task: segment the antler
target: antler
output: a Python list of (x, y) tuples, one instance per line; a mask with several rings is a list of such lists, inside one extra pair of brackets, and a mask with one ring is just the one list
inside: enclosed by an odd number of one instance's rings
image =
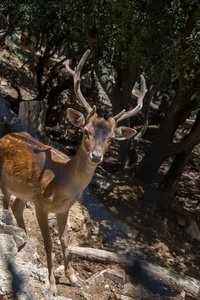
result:
[(91, 107), (86, 100), (82, 94), (80, 88), (80, 80), (81, 82), (80, 74), (83, 66), (90, 52), (89, 48), (84, 54), (81, 59), (77, 66), (76, 66), (74, 70), (71, 69), (69, 65), (70, 61), (68, 60), (66, 61), (65, 66), (68, 72), (73, 76), (74, 82), (74, 91), (79, 101), (83, 106), (86, 110), (88, 114), (92, 113), (96, 111), (96, 107), (94, 105), (92, 109)]
[(143, 105), (143, 100), (145, 95), (148, 90), (146, 88), (145, 79), (143, 75), (140, 75), (140, 79), (141, 89), (139, 96), (138, 95), (137, 106), (133, 109), (132, 110), (125, 112), (127, 111), (123, 110), (118, 114), (114, 117), (116, 123), (124, 119), (132, 117), (134, 115), (135, 115), (142, 109)]

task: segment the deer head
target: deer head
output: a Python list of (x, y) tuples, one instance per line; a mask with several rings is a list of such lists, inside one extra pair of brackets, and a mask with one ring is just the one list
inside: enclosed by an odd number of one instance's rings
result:
[(83, 132), (82, 149), (83, 148), (90, 162), (97, 164), (101, 162), (105, 153), (109, 146), (112, 139), (125, 140), (135, 135), (136, 131), (135, 129), (123, 126), (117, 127), (117, 123), (122, 120), (130, 117), (138, 113), (142, 109), (144, 97), (147, 91), (145, 87), (145, 80), (143, 76), (140, 77), (141, 83), (141, 90), (140, 94), (138, 98), (138, 104), (134, 109), (127, 112), (123, 110), (117, 115), (106, 120), (104, 118), (100, 118), (96, 112), (96, 106), (91, 107), (86, 100), (82, 94), (80, 88), (80, 83), (81, 81), (80, 76), (81, 70), (91, 50), (87, 50), (81, 59), (77, 67), (73, 71), (69, 65), (69, 60), (66, 61), (65, 65), (68, 72), (73, 76), (74, 82), (74, 91), (79, 101), (83, 106), (87, 112), (86, 119), (81, 112), (70, 108), (67, 111), (67, 115), (72, 124), (78, 127), (82, 128)]

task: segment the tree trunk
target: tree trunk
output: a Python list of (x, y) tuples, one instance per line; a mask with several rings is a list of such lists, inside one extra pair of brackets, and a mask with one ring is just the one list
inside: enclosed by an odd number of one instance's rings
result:
[[(164, 179), (162, 183), (161, 184), (162, 189), (164, 193), (170, 196), (173, 196), (185, 167), (186, 166), (192, 151), (196, 144), (197, 145), (200, 141), (200, 110), (197, 116), (196, 120), (189, 134), (185, 137), (183, 139), (179, 144), (177, 148), (181, 148), (181, 152), (176, 155), (173, 162)], [(181, 142), (183, 143), (185, 144), (181, 144)]]
[(21, 122), (22, 129), (30, 133), (32, 136), (39, 137), (45, 136), (46, 115), (47, 105), (42, 101), (24, 101), (20, 103), (19, 110), (19, 114), (18, 116)]
[[(141, 178), (147, 181), (152, 181), (158, 169), (168, 156), (168, 148), (172, 139), (174, 132), (178, 125), (177, 118), (178, 120), (178, 116), (177, 116), (173, 118), (170, 117), (170, 113), (168, 113), (168, 114), (161, 125), (159, 129), (158, 133), (151, 146), (142, 160), (136, 170), (136, 175)], [(176, 113), (172, 114), (175, 115)]]
[(170, 168), (165, 176), (163, 181), (161, 185), (162, 190), (166, 195), (170, 196), (174, 196), (174, 194), (175, 192), (185, 167), (186, 166), (191, 153), (191, 151), (186, 151), (186, 152), (179, 154), (176, 155), (173, 162), (170, 167)]
[[(185, 93), (181, 93), (177, 95), (177, 97), (173, 102), (168, 110), (164, 119), (159, 128), (157, 136), (156, 136), (146, 154), (140, 163), (136, 170), (136, 174), (138, 177), (150, 182), (153, 181), (155, 175), (157, 171), (163, 162), (169, 157), (177, 154), (180, 149), (178, 150), (179, 145), (173, 144), (174, 135), (177, 129), (179, 124), (183, 122), (188, 116), (194, 108), (190, 105), (190, 101), (191, 95), (186, 90)], [(174, 153), (172, 150), (174, 147)]]

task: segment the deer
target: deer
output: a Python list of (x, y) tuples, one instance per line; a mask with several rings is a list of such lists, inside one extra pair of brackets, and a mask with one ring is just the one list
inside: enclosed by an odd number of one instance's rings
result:
[[(141, 89), (136, 107), (129, 111), (123, 110), (114, 117), (109, 117), (107, 120), (98, 116), (96, 112), (96, 106), (91, 107), (82, 94), (80, 87), (80, 76), (82, 68), (91, 50), (87, 50), (76, 67), (71, 69), (69, 60), (65, 61), (65, 66), (69, 74), (73, 76), (74, 84), (74, 92), (80, 103), (86, 111), (86, 117), (80, 112), (71, 108), (67, 109), (67, 116), (69, 120), (73, 125), (82, 129), (83, 135), (81, 143), (75, 156), (71, 158), (50, 146), (43, 144), (25, 132), (10, 133), (4, 136), (0, 141), (0, 187), (4, 196), (3, 202), (5, 209), (12, 210), (14, 216), (19, 226), (26, 231), (25, 223), (23, 217), (23, 211), (27, 202), (30, 201), (34, 203), (37, 220), (41, 231), (46, 252), (50, 286), (53, 294), (57, 293), (55, 280), (53, 272), (52, 251), (52, 242), (48, 222), (48, 213), (51, 212), (56, 214), (58, 229), (63, 255), (65, 275), (68, 279), (71, 285), (77, 287), (81, 287), (81, 280), (78, 279), (72, 266), (68, 246), (68, 238), (67, 221), (70, 208), (79, 198), (82, 192), (89, 184), (98, 165), (103, 161), (104, 155), (109, 146), (112, 139), (123, 140), (133, 137), (136, 133), (135, 129), (123, 126), (117, 127), (118, 122), (126, 118), (130, 118), (141, 110), (143, 105), (143, 100), (146, 93), (145, 80), (143, 75), (140, 76), (141, 85)], [(10, 195), (16, 195), (14, 202), (10, 204)]]

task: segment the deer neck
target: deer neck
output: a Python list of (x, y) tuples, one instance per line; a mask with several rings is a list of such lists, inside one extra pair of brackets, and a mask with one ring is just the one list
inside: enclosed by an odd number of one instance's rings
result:
[(73, 159), (69, 162), (67, 168), (70, 169), (70, 173), (73, 174), (73, 178), (74, 180), (80, 188), (82, 190), (86, 188), (90, 182), (97, 166), (97, 165), (89, 161), (88, 157), (83, 148), (81, 144), (76, 154)]

